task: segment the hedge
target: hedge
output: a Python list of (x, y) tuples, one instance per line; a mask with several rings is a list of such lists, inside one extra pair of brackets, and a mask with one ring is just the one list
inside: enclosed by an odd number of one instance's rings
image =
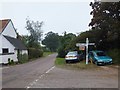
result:
[(28, 57), (29, 59), (38, 58), (43, 56), (43, 50), (40, 49), (30, 48), (28, 50)]

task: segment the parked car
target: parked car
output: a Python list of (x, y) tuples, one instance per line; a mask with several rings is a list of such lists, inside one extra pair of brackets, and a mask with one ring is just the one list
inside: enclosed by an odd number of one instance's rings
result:
[(103, 65), (108, 64), (112, 64), (112, 58), (106, 55), (104, 51), (90, 51), (89, 54), (89, 60), (93, 60), (91, 61), (97, 65)]
[(77, 51), (70, 51), (70, 53), (69, 51), (65, 57), (65, 59), (66, 63), (70, 62), (74, 62), (79, 61), (79, 55)]

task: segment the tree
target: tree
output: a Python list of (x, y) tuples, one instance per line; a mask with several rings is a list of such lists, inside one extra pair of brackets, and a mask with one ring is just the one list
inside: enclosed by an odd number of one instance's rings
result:
[(41, 42), (45, 45), (47, 45), (45, 46), (51, 50), (49, 51), (57, 51), (58, 48), (60, 43), (59, 39), (59, 35), (58, 34), (51, 31), (47, 33), (45, 39)]
[(120, 2), (101, 2), (97, 1), (99, 2), (97, 2), (92, 3), (91, 1), (90, 5), (92, 8), (93, 9), (90, 14), (93, 15), (93, 18), (92, 18), (90, 23), (89, 26), (92, 26), (92, 29), (96, 30), (100, 30), (99, 31), (101, 35), (99, 38), (98, 42), (100, 42), (100, 46), (99, 44), (100, 48), (102, 45), (104, 48), (105, 49), (114, 48), (118, 48), (119, 45), (120, 47)]
[(75, 48), (71, 47), (71, 41), (73, 41), (76, 36), (75, 34), (69, 33), (67, 34), (65, 31), (63, 36), (60, 36), (60, 46), (58, 50), (58, 57), (60, 57), (64, 58), (68, 51), (73, 50), (75, 50)]
[(41, 40), (42, 33), (43, 33), (41, 29), (43, 24), (43, 20), (42, 22), (37, 21), (35, 22), (28, 19), (26, 19), (26, 28), (29, 32), (30, 34), (28, 42), (28, 46), (31, 47), (36, 47), (36, 45), (38, 45)]

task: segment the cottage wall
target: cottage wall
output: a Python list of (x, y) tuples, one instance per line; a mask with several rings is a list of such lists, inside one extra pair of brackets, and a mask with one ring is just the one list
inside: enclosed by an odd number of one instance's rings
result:
[(15, 47), (2, 35), (0, 35), (0, 40), (1, 38), (0, 42), (1, 40), (0, 50), (0, 54), (2, 54), (2, 48), (9, 48), (9, 53), (14, 53), (14, 49)]
[(22, 54), (28, 54), (28, 50), (22, 50)]
[[(18, 61), (17, 57), (14, 51), (15, 47), (2, 35), (0, 35), (0, 42), (1, 40), (0, 47), (0, 63), (8, 63), (8, 58), (11, 58), (9, 59), (16, 61), (14, 62)], [(4, 54), (6, 55), (2, 54), (2, 48), (8, 48), (9, 50), (8, 54)]]
[(0, 63), (2, 63), (7, 64), (8, 62), (8, 58), (10, 58), (10, 60), (14, 60), (12, 61), (17, 62), (18, 60), (16, 56), (14, 55), (16, 54), (12, 54), (8, 55), (0, 55)]

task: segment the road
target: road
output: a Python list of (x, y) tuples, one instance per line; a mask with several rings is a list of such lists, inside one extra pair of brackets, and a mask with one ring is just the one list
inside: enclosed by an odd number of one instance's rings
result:
[(105, 66), (101, 66), (103, 67), (99, 67), (101, 68), (97, 70), (70, 70), (54, 67), (50, 72), (45, 74), (42, 78), (37, 78), (36, 80), (38, 81), (31, 83), (32, 84), (28, 87), (33, 88), (118, 88), (118, 70), (114, 68), (109, 68)]
[(54, 61), (57, 54), (52, 54), (52, 55), (45, 57), (39, 59), (25, 64), (13, 66), (8, 68), (4, 68), (2, 74), (3, 82), (2, 80), (3, 88), (28, 88), (26, 89), (33, 88), (118, 88), (118, 69), (114, 68), (110, 68), (105, 66), (100, 67), (100, 69), (96, 70), (69, 70), (55, 67), (54, 65)]
[(8, 67), (10, 68), (4, 67), (4, 69), (2, 71), (2, 87), (5, 88), (25, 88), (29, 83), (35, 81), (33, 80), (39, 77), (39, 76), (43, 74), (48, 70), (54, 65), (54, 61), (56, 56), (56, 54), (52, 54), (52, 55), (45, 57), (39, 59), (31, 62), (19, 65), (13, 66)]

